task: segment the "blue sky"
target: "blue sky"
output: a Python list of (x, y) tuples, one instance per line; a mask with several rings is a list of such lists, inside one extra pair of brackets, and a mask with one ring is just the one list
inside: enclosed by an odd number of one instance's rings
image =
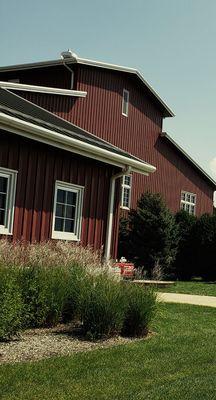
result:
[(70, 0), (39, 0), (35, 1), (29, 0), (0, 0), (0, 66), (6, 65), (59, 58), (61, 51), (71, 48), (81, 57), (94, 59), (138, 68), (143, 74), (145, 78), (175, 112), (176, 117), (164, 120), (164, 129), (209, 173), (216, 178), (216, 126), (215, 122), (216, 106), (216, 25), (215, 21), (216, 13), (216, 0), (210, 0), (114, 0), (82, 0), (76, 1)]

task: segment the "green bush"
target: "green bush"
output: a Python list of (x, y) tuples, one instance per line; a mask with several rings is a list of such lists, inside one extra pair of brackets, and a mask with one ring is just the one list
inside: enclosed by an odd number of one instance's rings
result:
[(119, 257), (125, 256), (135, 263), (136, 267), (142, 267), (151, 275), (153, 269), (157, 264), (162, 268), (166, 276), (170, 276), (172, 273), (172, 266), (176, 255), (178, 240), (178, 229), (174, 217), (159, 194), (155, 194), (147, 192), (141, 196), (137, 203), (137, 209), (129, 211), (128, 224), (124, 219), (120, 226), (120, 235), (121, 245), (120, 250), (127, 249), (127, 254), (119, 253)]
[(125, 307), (123, 291), (120, 283), (104, 273), (94, 277), (89, 278), (84, 291), (82, 294), (81, 307), (84, 335), (93, 340), (113, 336), (120, 333), (122, 327), (124, 316), (124, 311)]
[(197, 219), (194, 215), (190, 215), (187, 211), (181, 210), (175, 216), (175, 220), (178, 227), (179, 233), (179, 239), (178, 248), (174, 265), (175, 275), (177, 279), (184, 280), (190, 280), (196, 273), (194, 269), (194, 262), (193, 262), (196, 251), (195, 249), (192, 249), (192, 239), (193, 235), (192, 233), (194, 229)]
[(125, 301), (126, 305), (125, 316), (122, 331), (123, 335), (127, 336), (136, 337), (141, 337), (147, 334), (149, 328), (149, 324), (152, 319), (155, 312), (156, 306), (156, 295), (154, 291), (137, 286), (131, 283), (127, 283), (125, 286)]
[(88, 276), (83, 268), (78, 265), (74, 265), (69, 267), (66, 274), (65, 287), (64, 301), (62, 311), (62, 321), (65, 323), (70, 322), (75, 319), (79, 319), (81, 314), (81, 306), (82, 298), (85, 294), (88, 284)]
[(60, 322), (65, 298), (65, 292), (66, 280), (64, 274), (64, 270), (59, 267), (48, 268), (35, 265), (37, 266), (24, 267), (19, 277), (19, 282), (21, 289), (22, 297), (24, 305), (23, 327), (28, 328), (34, 328), (44, 326), (52, 326)]
[(20, 290), (16, 278), (16, 272), (12, 269), (0, 267), (0, 340), (5, 340), (9, 339), (13, 336), (18, 334), (21, 328), (22, 320), (22, 311), (23, 307)]

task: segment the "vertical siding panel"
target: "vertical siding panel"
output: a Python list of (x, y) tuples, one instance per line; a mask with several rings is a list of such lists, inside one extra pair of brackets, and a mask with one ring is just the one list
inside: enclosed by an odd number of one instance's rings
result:
[(35, 193), (35, 185), (37, 165), (37, 154), (35, 150), (34, 149), (34, 145), (30, 144), (29, 150), (28, 167), (26, 174), (27, 176), (25, 194), (26, 194), (25, 199), (24, 207), (23, 220), (22, 235), (22, 239), (25, 240), (30, 241), (31, 239), (32, 224), (33, 208)]
[(20, 149), (19, 154), (19, 160), (18, 169), (17, 182), (16, 199), (15, 206), (14, 223), (14, 227), (13, 238), (16, 240), (21, 240), (22, 236), (23, 215), (24, 213), (25, 194), (26, 190), (27, 175), (28, 165), (28, 150), (26, 146), (24, 144), (22, 147), (20, 143), (19, 145)]
[(45, 185), (45, 181), (46, 159), (46, 154), (41, 147), (41, 151), (39, 148), (38, 153), (38, 161), (36, 175), (35, 188), (34, 203), (33, 210), (32, 227), (32, 231), (31, 240), (33, 243), (38, 241), (40, 240), (41, 220), (42, 216), (43, 198), (43, 189)]
[(44, 241), (51, 237), (51, 218), (53, 205), (54, 183), (53, 175), (54, 165), (54, 151), (52, 151), (51, 154), (48, 151), (47, 156), (46, 164), (45, 179), (44, 193), (43, 200), (42, 213), (41, 224), (40, 241)]

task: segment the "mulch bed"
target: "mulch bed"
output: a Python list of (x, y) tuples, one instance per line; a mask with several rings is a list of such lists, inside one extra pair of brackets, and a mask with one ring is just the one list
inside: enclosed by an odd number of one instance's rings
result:
[[(0, 342), (0, 364), (6, 363), (10, 363), (35, 361), (56, 356), (66, 356), (75, 353), (97, 349), (106, 348), (122, 344), (126, 344), (143, 339), (137, 338), (126, 338), (120, 336), (104, 340), (96, 341), (94, 342), (83, 339), (79, 334), (79, 329), (72, 327), (69, 325), (60, 325), (54, 328), (33, 329), (24, 331), (19, 337), (7, 342)], [(153, 333), (149, 333), (146, 337), (147, 338), (151, 337)]]

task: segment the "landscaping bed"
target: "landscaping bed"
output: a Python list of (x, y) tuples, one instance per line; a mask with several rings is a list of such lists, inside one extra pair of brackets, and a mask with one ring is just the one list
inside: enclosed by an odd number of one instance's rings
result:
[[(0, 364), (6, 363), (10, 363), (35, 361), (56, 356), (67, 356), (75, 353), (97, 349), (101, 349), (123, 344), (128, 344), (141, 339), (139, 338), (129, 338), (118, 336), (104, 340), (92, 341), (85, 339), (80, 335), (79, 328), (61, 324), (53, 328), (46, 328), (26, 330), (18, 337), (10, 341), (0, 343)], [(146, 338), (152, 337), (153, 333), (149, 333)]]
[(207, 307), (173, 304), (160, 304), (160, 310), (150, 327), (156, 333), (148, 340), (137, 340), (123, 345), (86, 351), (62, 357), (54, 357), (36, 362), (30, 362), (0, 365), (1, 400), (39, 400), (43, 399), (74, 400), (143, 400), (147, 399), (156, 400), (164, 399), (169, 400), (214, 400), (216, 390), (216, 361), (215, 352), (216, 342), (215, 329), (216, 315), (215, 310)]

